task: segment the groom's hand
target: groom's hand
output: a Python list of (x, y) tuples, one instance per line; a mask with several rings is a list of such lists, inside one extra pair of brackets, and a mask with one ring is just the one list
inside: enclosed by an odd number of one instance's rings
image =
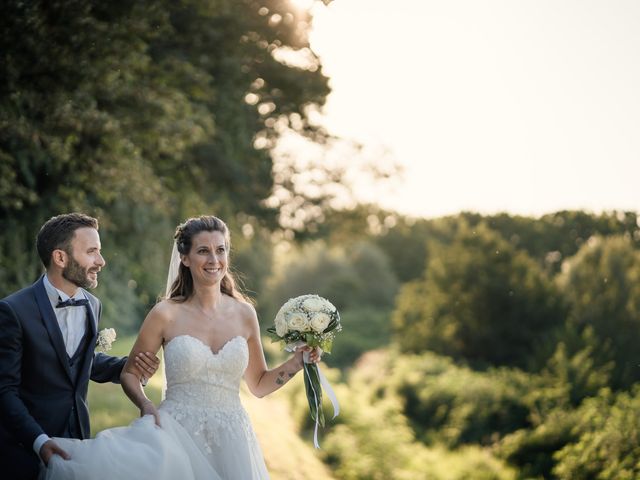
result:
[(50, 459), (52, 455), (56, 454), (60, 456), (65, 460), (69, 460), (70, 458), (69, 454), (59, 446), (52, 440), (47, 440), (42, 446), (39, 453), (41, 458), (45, 465), (48, 465)]
[(136, 355), (135, 360), (135, 365), (140, 372), (143, 379), (143, 385), (145, 385), (147, 380), (153, 376), (157, 370), (159, 366), (160, 362), (159, 358), (155, 354), (148, 352), (141, 352)]

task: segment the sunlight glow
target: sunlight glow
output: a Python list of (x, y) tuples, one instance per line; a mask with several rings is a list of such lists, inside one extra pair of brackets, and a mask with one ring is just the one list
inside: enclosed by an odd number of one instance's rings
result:
[(292, 5), (298, 9), (303, 10), (309, 10), (313, 5), (315, 0), (289, 0)]
[(640, 90), (636, 89), (640, 81), (640, 30), (634, 27), (640, 15), (640, 3), (625, 0), (603, 3), (593, 0), (523, 2), (462, 0), (458, 2), (401, 0), (391, 3), (380, 0), (350, 0), (314, 5), (311, 47), (320, 57), (332, 89), (321, 120), (332, 133), (374, 146), (387, 147), (396, 160), (407, 168), (400, 192), (378, 196), (380, 204), (412, 214), (433, 216), (465, 210), (488, 212), (505, 211), (535, 215), (559, 209), (640, 209), (636, 180), (640, 175)]
[(279, 47), (281, 48), (274, 49), (272, 53), (273, 57), (279, 62), (286, 65), (312, 71), (316, 71), (318, 68), (318, 60), (308, 48), (303, 48), (299, 50), (295, 50), (291, 48)]

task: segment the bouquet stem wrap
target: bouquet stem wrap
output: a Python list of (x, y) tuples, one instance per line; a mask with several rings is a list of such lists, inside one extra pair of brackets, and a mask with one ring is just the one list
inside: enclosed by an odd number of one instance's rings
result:
[(318, 440), (318, 425), (325, 426), (325, 421), (322, 400), (323, 388), (331, 402), (334, 413), (332, 419), (338, 416), (340, 411), (340, 407), (334, 391), (318, 365), (313, 363), (308, 363), (308, 352), (305, 352), (303, 365), (304, 373), (304, 381), (306, 394), (309, 404), (312, 419), (315, 421), (314, 432), (314, 447), (319, 450), (320, 446)]

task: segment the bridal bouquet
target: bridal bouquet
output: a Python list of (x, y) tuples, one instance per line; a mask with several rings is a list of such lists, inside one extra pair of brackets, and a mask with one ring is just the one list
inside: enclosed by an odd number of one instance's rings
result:
[[(303, 346), (318, 347), (323, 352), (330, 353), (335, 336), (342, 328), (338, 311), (332, 303), (317, 295), (307, 294), (288, 300), (280, 309), (276, 315), (273, 326), (268, 328), (267, 332), (275, 342), (283, 342), (285, 350), (292, 352)], [(310, 409), (311, 417), (315, 422), (314, 441), (315, 447), (319, 448), (317, 437), (318, 424), (324, 427), (325, 421), (322, 403), (323, 386), (334, 407), (334, 418), (339, 414), (339, 405), (331, 387), (317, 365), (304, 361), (304, 377), (305, 389)]]

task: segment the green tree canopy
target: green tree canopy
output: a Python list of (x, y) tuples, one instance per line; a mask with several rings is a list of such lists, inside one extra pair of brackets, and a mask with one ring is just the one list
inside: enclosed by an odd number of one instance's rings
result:
[(526, 366), (535, 350), (563, 320), (563, 310), (558, 293), (537, 264), (522, 251), (518, 251), (484, 224), (474, 227), (462, 226), (450, 244), (431, 242), (429, 248), (429, 260), (424, 279), (413, 281), (404, 286), (398, 298), (394, 319), (396, 337), (402, 350), (412, 352), (430, 350), (479, 364)]
[(574, 255), (589, 238), (597, 234), (605, 236), (620, 234), (634, 235), (639, 239), (638, 233), (640, 229), (637, 213), (629, 211), (616, 211), (597, 214), (581, 211), (560, 211), (544, 215), (537, 219), (529, 217), (500, 214), (479, 219), (486, 221), (492, 229), (497, 231), (515, 247), (524, 250), (551, 273), (559, 273), (562, 261)]
[(567, 445), (554, 456), (557, 462), (553, 472), (556, 478), (563, 480), (586, 480), (590, 479), (607, 480), (630, 480), (640, 478), (640, 418), (637, 413), (640, 406), (640, 388), (636, 386), (629, 392), (622, 392), (615, 395), (606, 388), (596, 397), (587, 400), (576, 413), (577, 422), (573, 425), (573, 433), (578, 437), (576, 441)]
[[(108, 270), (118, 277), (119, 287), (106, 277), (101, 288), (106, 297), (122, 297), (118, 318), (135, 311), (137, 318), (162, 289), (174, 225), (191, 215), (210, 212), (225, 219), (236, 233), (245, 224), (272, 229), (277, 227), (277, 214), (263, 202), (274, 189), (271, 150), (282, 127), (316, 139), (325, 134), (308, 120), (309, 109), (322, 105), (330, 89), (317, 57), (309, 50), (307, 34), (311, 15), (283, 0), (230, 0), (136, 1), (55, 0), (27, 2), (7, 1), (0, 19), (2, 60), (0, 64), (0, 229), (5, 233), (0, 239), (0, 288), (5, 294), (34, 280), (41, 271), (32, 240), (43, 221), (60, 212), (82, 210), (100, 218)], [(284, 51), (305, 61), (285, 62), (277, 53)]]
[(617, 388), (629, 386), (640, 379), (640, 367), (635, 359), (640, 341), (640, 251), (634, 248), (632, 240), (625, 236), (604, 238), (599, 236), (594, 236), (582, 247), (578, 253), (563, 265), (563, 272), (559, 279), (559, 284), (570, 305), (569, 323), (580, 331), (591, 328), (599, 342), (599, 348), (594, 352), (598, 365), (604, 365), (613, 361), (614, 365), (611, 385)]

